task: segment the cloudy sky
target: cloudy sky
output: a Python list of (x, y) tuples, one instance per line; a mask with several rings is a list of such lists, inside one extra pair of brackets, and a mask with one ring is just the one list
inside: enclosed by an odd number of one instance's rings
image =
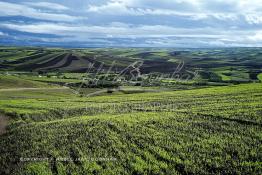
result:
[(50, 0), (46, 1), (14, 0), (0, 1), (0, 45), (34, 45), (84, 47), (239, 47), (262, 47), (262, 0)]

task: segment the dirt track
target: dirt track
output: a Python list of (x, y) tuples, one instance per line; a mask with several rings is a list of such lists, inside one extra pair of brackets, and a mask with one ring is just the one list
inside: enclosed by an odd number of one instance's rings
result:
[(0, 92), (11, 91), (17, 91), (32, 90), (57, 90), (64, 89), (68, 89), (68, 87), (60, 87), (56, 88), (14, 88), (4, 89), (0, 89)]
[(4, 134), (6, 132), (6, 128), (8, 124), (8, 118), (0, 114), (0, 135)]

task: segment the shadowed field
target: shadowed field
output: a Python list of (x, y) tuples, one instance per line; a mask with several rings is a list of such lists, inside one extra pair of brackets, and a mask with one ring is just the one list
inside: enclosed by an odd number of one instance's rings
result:
[(8, 118), (6, 116), (2, 115), (0, 115), (0, 135), (4, 134), (6, 132), (6, 128), (8, 124)]

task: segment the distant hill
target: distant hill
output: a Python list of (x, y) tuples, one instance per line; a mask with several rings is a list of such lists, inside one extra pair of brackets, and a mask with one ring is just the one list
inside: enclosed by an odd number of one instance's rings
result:
[(251, 81), (258, 80), (258, 76), (262, 71), (262, 48), (245, 48), (211, 49), (186, 49), (182, 50), (170, 49), (133, 49), (101, 49), (74, 49), (28, 48), (2, 47), (0, 50), (0, 65), (1, 71), (19, 71), (42, 72), (84, 72), (88, 71), (95, 72), (99, 71), (104, 72), (111, 70), (111, 72), (119, 72), (136, 62), (144, 63), (138, 69), (143, 73), (148, 73), (157, 72), (170, 74), (177, 71), (179, 64), (183, 63), (183, 68), (178, 72), (181, 73), (188, 71), (199, 71), (201, 76), (212, 81)]

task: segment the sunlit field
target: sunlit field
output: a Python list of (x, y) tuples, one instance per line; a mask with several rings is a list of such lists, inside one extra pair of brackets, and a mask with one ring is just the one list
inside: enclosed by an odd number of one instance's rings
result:
[[(25, 48), (15, 52), (13, 48), (1, 48), (0, 67), (1, 67), (0, 86), (1, 133), (0, 138), (0, 174), (22, 174), (27, 175), (44, 174), (155, 174), (262, 174), (262, 110), (261, 57), (261, 50), (256, 48), (245, 49), (241, 48), (237, 49), (175, 51), (168, 49), (151, 50), (145, 49), (111, 49), (107, 50), (99, 49), (49, 49)], [(134, 75), (130, 66), (137, 61), (143, 62), (139, 68), (139, 75)], [(236, 58), (231, 58), (231, 53), (240, 55)], [(97, 71), (102, 64), (104, 70)], [(110, 69), (112, 61), (116, 62)], [(126, 73), (121, 72), (129, 67)]]

